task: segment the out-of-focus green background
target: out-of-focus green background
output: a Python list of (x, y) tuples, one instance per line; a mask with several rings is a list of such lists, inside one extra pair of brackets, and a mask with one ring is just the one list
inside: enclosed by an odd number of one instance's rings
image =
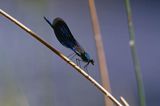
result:
[[(27, 33), (0, 15), (0, 106), (104, 106), (103, 94), (96, 89), (92, 84), (80, 75), (72, 68), (40, 43), (30, 37)], [(66, 21), (74, 36), (85, 49), (95, 60), (95, 66), (90, 65), (88, 68), (89, 74), (95, 78), (99, 83), (100, 81), (96, 56), (95, 41), (94, 43), (90, 14), (87, 0), (12, 0), (0, 0), (0, 8), (7, 12), (34, 31), (60, 51), (66, 55), (68, 55), (72, 52), (61, 45), (57, 40), (50, 26), (44, 21), (43, 16), (46, 16), (50, 21), (57, 17), (61, 17)], [(137, 88), (129, 45), (129, 40), (127, 20), (124, 3), (124, 0), (95, 0), (98, 15), (105, 49), (108, 63), (111, 85), (113, 95), (118, 98), (122, 96), (128, 101), (131, 106), (138, 106)], [(135, 28), (137, 50), (141, 65), (146, 97), (147, 106), (160, 106), (160, 95), (159, 91), (160, 87), (159, 83), (160, 77), (160, 31), (160, 14), (159, 16), (160, 2), (157, 0), (131, 0), (131, 4), (133, 13), (133, 20)]]

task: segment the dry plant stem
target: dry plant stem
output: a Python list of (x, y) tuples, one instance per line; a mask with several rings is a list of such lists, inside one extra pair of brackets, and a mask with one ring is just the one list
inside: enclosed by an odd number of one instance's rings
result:
[(129, 105), (123, 97), (120, 97), (120, 99), (124, 106), (129, 106)]
[(57, 50), (54, 48), (49, 44), (42, 39), (43, 38), (38, 37), (38, 35), (25, 26), (14, 18), (2, 10), (0, 8), (0, 14), (1, 14), (11, 21), (13, 22), (27, 32), (27, 33), (40, 42), (56, 54), (69, 64), (74, 68), (80, 73), (87, 79), (92, 83), (103, 93), (109, 98), (118, 106), (124, 106), (117, 100), (105, 89), (96, 81), (84, 71), (74, 63), (71, 61), (65, 56)]
[[(89, 0), (89, 5), (90, 11), (92, 22), (93, 29), (94, 33), (94, 36), (96, 44), (97, 51), (99, 63), (99, 65), (101, 77), (103, 87), (110, 92), (111, 92), (110, 82), (109, 80), (109, 76), (108, 72), (107, 63), (104, 50), (103, 43), (101, 35), (99, 23), (97, 14), (96, 9), (95, 3), (94, 0)], [(105, 97), (105, 106), (111, 106), (113, 105), (110, 100), (109, 101), (107, 97)], [(124, 104), (126, 103), (128, 104), (125, 100), (123, 97), (123, 101), (121, 102), (124, 102), (125, 101), (125, 103), (122, 103), (126, 106), (128, 106)]]
[[(97, 14), (96, 9), (95, 3), (94, 0), (89, 0), (89, 3), (90, 13), (92, 21), (92, 25), (94, 33), (94, 37), (97, 51), (98, 61), (100, 74), (101, 78), (102, 84), (103, 87), (110, 92), (111, 92), (111, 89), (110, 84), (108, 71), (106, 58), (104, 50), (103, 43), (101, 35), (99, 23)], [(105, 102), (105, 106), (113, 106), (113, 103), (106, 97), (104, 98)]]

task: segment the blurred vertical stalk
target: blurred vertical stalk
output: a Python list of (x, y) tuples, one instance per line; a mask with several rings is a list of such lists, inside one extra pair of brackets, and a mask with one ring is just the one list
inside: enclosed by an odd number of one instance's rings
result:
[[(91, 15), (93, 29), (94, 33), (94, 37), (96, 44), (98, 59), (99, 63), (99, 67), (101, 78), (102, 84), (104, 88), (110, 92), (111, 92), (109, 77), (107, 66), (107, 64), (105, 54), (102, 40), (100, 30), (100, 28), (97, 15), (96, 10), (96, 9), (95, 5), (94, 0), (89, 0), (90, 15)], [(106, 96), (105, 99), (105, 106), (112, 106), (113, 104)]]
[(125, 0), (126, 11), (128, 19), (128, 23), (129, 33), (130, 39), (129, 43), (130, 43), (131, 52), (133, 60), (133, 63), (135, 68), (135, 72), (137, 83), (138, 90), (139, 100), (140, 98), (139, 102), (140, 100), (140, 106), (144, 106), (146, 105), (145, 101), (145, 97), (143, 83), (141, 73), (140, 65), (136, 51), (135, 42), (135, 38), (134, 29), (132, 21), (132, 15), (131, 11), (130, 0)]

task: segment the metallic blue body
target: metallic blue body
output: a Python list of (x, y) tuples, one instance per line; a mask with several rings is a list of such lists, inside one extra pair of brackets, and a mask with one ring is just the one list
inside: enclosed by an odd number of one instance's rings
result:
[(94, 63), (93, 58), (92, 60), (87, 52), (85, 52), (85, 51), (75, 39), (72, 34), (67, 25), (61, 18), (55, 18), (52, 24), (45, 16), (44, 18), (47, 22), (53, 29), (56, 36), (59, 42), (64, 46), (70, 49), (76, 53), (82, 60), (83, 61), (87, 63), (86, 66), (90, 63), (94, 65)]

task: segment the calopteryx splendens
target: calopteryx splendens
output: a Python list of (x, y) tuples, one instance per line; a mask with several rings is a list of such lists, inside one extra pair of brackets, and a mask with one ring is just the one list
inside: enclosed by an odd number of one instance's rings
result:
[(73, 36), (69, 28), (66, 23), (65, 23), (63, 19), (59, 18), (59, 17), (54, 19), (53, 23), (51, 23), (45, 16), (44, 18), (46, 21), (52, 28), (53, 29), (56, 36), (59, 42), (64, 46), (72, 50), (77, 55), (82, 59), (82, 61), (86, 63), (87, 64), (83, 67), (86, 67), (90, 62), (93, 66), (94, 64), (93, 58), (92, 60), (89, 55), (82, 47)]

